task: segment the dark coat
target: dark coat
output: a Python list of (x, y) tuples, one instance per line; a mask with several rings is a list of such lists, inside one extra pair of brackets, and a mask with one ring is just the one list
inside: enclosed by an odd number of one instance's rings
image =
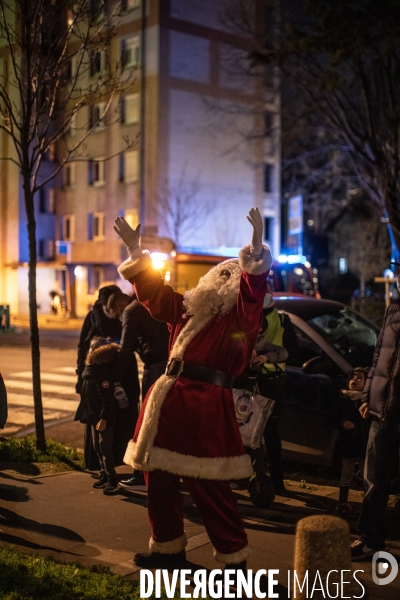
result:
[(121, 321), (118, 319), (110, 319), (104, 314), (103, 307), (100, 301), (96, 301), (92, 309), (85, 318), (80, 335), (78, 346), (77, 366), (76, 373), (78, 376), (78, 380), (76, 388), (77, 393), (81, 393), (82, 385), (82, 374), (85, 367), (86, 358), (90, 345), (91, 339), (96, 336), (107, 337), (111, 338), (114, 342), (119, 342), (121, 337), (122, 329)]
[(371, 368), (369, 372), (364, 390), (363, 401), (369, 403), (370, 414), (381, 421), (386, 420), (395, 423), (400, 422), (400, 300), (392, 302), (386, 311), (383, 326), (378, 338)]
[[(359, 412), (362, 401), (362, 392), (353, 392), (343, 389), (339, 399), (338, 410), (338, 422), (340, 445), (341, 458), (363, 458), (366, 453), (370, 423), (370, 419), (363, 419)], [(348, 430), (343, 427), (343, 422), (347, 420), (355, 424), (353, 429)], [(355, 394), (359, 395), (357, 400), (351, 399), (351, 396), (356, 398)]]
[(168, 355), (169, 332), (166, 323), (155, 320), (146, 309), (135, 299), (127, 305), (123, 312), (122, 321), (121, 351), (119, 354), (117, 362), (117, 372), (122, 381), (127, 372), (132, 372), (131, 363), (134, 352), (137, 352), (144, 364), (145, 369), (151, 365), (167, 361)]
[(7, 420), (8, 413), (7, 400), (7, 394), (3, 379), (0, 373), (0, 429), (3, 429)]
[(114, 395), (114, 387), (115, 379), (113, 374), (115, 361), (119, 351), (119, 346), (114, 343), (100, 347), (88, 354), (87, 363), (82, 375), (83, 381), (81, 400), (76, 413), (75, 420), (88, 425), (96, 425), (101, 418), (107, 421), (107, 427), (115, 425), (118, 407)]

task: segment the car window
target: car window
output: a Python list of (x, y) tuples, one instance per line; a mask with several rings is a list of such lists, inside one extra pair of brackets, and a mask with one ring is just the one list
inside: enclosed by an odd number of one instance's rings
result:
[(374, 327), (355, 313), (347, 308), (345, 308), (337, 315), (323, 314), (308, 320), (308, 324), (321, 334), (352, 366), (368, 366), (371, 364), (378, 333)]
[(296, 349), (296, 352), (290, 352), (287, 362), (287, 365), (301, 368), (303, 364), (311, 358), (322, 355), (319, 346), (307, 335), (301, 330), (295, 326), (295, 331), (298, 345), (298, 349)]

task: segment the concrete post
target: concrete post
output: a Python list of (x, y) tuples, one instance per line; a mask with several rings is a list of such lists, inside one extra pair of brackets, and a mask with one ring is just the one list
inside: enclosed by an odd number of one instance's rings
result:
[[(316, 515), (301, 519), (298, 523), (296, 530), (294, 571), (291, 586), (292, 598), (303, 600), (311, 597), (315, 600), (329, 597), (327, 593), (327, 586), (329, 586), (329, 594), (333, 597), (341, 598), (346, 596), (351, 597), (355, 589), (353, 576), (350, 549), (350, 535), (348, 523), (339, 518), (325, 515)], [(344, 583), (341, 589), (341, 580), (348, 583)], [(355, 592), (357, 596), (361, 592)]]

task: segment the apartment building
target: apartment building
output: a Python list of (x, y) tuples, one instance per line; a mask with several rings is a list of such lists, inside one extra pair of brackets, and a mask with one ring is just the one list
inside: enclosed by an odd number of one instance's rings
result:
[[(78, 316), (85, 316), (101, 284), (119, 281), (117, 267), (126, 256), (126, 250), (112, 228), (116, 215), (124, 216), (133, 227), (142, 222), (143, 244), (153, 252), (218, 253), (229, 256), (249, 241), (251, 229), (245, 217), (252, 206), (258, 206), (264, 218), (266, 240), (278, 256), (280, 237), (280, 116), (278, 81), (275, 73), (254, 77), (236, 67), (244, 50), (241, 38), (223, 25), (224, 0), (126, 0), (126, 11), (120, 18), (109, 56), (98, 56), (92, 65), (95, 70), (121, 60), (127, 70), (134, 70), (134, 81), (128, 92), (116, 99), (105, 120), (100, 119), (105, 107), (101, 104), (88, 106), (78, 114), (66, 137), (54, 151), (59, 153), (90, 121), (99, 123), (87, 140), (83, 153), (64, 167), (63, 171), (37, 198), (38, 247), (39, 251), (38, 286), (40, 310), (48, 313), (50, 289), (65, 291), (69, 310)], [(0, 168), (8, 170), (0, 189), (2, 220), (0, 238), (2, 247), (0, 301), (10, 303), (13, 314), (27, 312), (27, 247), (22, 203), (13, 200), (22, 196), (17, 174), (11, 165), (2, 163)], [(0, 132), (0, 152), (7, 153), (6, 143)]]

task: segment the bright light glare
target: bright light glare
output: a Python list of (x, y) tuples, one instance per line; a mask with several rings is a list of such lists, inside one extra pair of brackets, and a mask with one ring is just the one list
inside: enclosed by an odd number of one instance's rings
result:
[(77, 265), (74, 269), (74, 275), (79, 279), (84, 279), (85, 277), (85, 271), (84, 267)]
[(151, 255), (152, 262), (155, 269), (162, 270), (165, 266), (165, 261), (167, 260), (168, 256), (167, 254), (159, 252), (152, 252)]

